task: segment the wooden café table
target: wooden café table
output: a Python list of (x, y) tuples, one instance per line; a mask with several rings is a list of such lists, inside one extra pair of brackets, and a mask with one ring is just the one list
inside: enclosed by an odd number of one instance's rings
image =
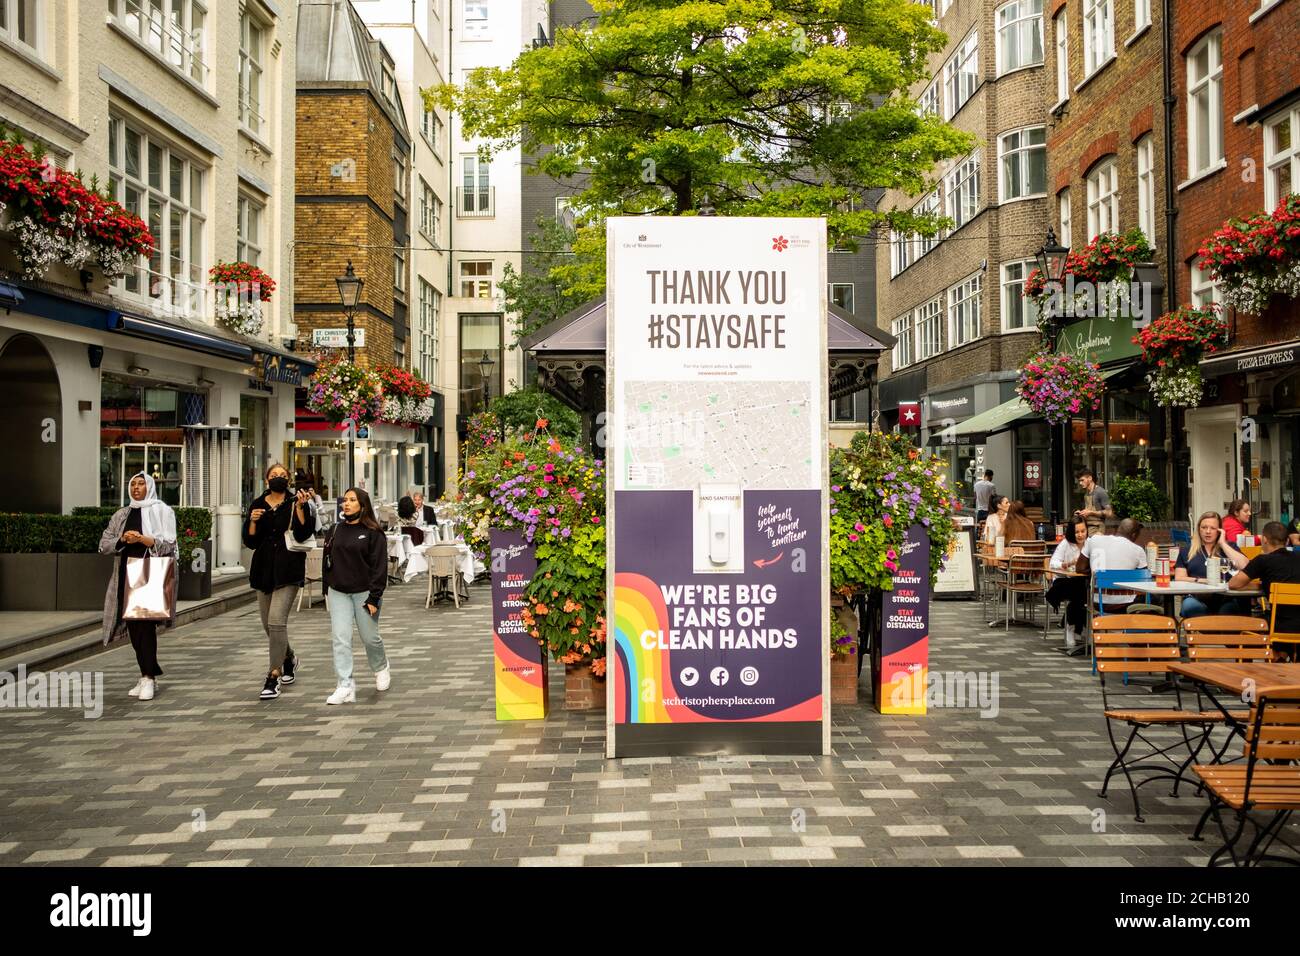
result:
[(1240, 700), (1243, 693), (1249, 689), (1251, 699), (1256, 699), (1271, 688), (1300, 685), (1300, 663), (1236, 663), (1230, 662), (1184, 663), (1171, 663), (1169, 670), (1188, 679), (1198, 686), (1225, 717), (1227, 723), (1233, 732), (1244, 737), (1246, 729), (1242, 721), (1247, 712), (1229, 710), (1220, 700), (1216, 690), (1226, 699)]
[[(1257, 588), (1230, 590), (1226, 584), (1184, 580), (1171, 580), (1167, 585), (1161, 586), (1155, 580), (1118, 583), (1112, 585), (1112, 589), (1127, 590), (1153, 597), (1165, 598), (1169, 603), (1167, 607), (1173, 612), (1172, 603), (1175, 598), (1181, 597), (1205, 595), (1220, 595), (1244, 598), (1263, 597), (1263, 592)], [(1171, 616), (1179, 616), (1175, 612)]]

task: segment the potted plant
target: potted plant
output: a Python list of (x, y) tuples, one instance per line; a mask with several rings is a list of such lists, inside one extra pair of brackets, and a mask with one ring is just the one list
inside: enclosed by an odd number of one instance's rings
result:
[(1244, 220), (1230, 219), (1198, 250), (1201, 260), (1199, 267), (1222, 285), (1225, 301), (1234, 308), (1250, 314), (1260, 314), (1274, 295), (1295, 298), (1300, 295), (1300, 194), (1292, 193), (1284, 198), (1272, 212), (1261, 212)]
[(213, 542), (211, 541), (212, 513), (206, 508), (185, 507), (176, 509), (177, 534), (178, 600), (202, 600), (211, 597), (212, 587)]
[(1170, 508), (1170, 498), (1147, 476), (1129, 477), (1120, 476), (1111, 480), (1109, 490), (1114, 511), (1120, 518), (1131, 517), (1145, 524), (1150, 524), (1164, 519)]
[(1017, 392), (1029, 407), (1049, 423), (1055, 425), (1069, 422), (1073, 416), (1099, 410), (1104, 389), (1104, 382), (1098, 366), (1075, 356), (1044, 348), (1029, 356), (1020, 367), (1016, 387)]
[(858, 645), (855, 635), (850, 634), (840, 616), (845, 610), (842, 597), (837, 608), (833, 599), (830, 617), (830, 652), (831, 704), (856, 704), (858, 700), (859, 667), (858, 662)]
[(1131, 340), (1142, 348), (1142, 360), (1151, 370), (1147, 377), (1150, 389), (1157, 403), (1162, 406), (1196, 407), (1202, 396), (1203, 382), (1199, 364), (1204, 355), (1214, 353), (1226, 342), (1228, 329), (1216, 304), (1205, 308), (1186, 306), (1160, 316)]
[(214, 305), (216, 317), (226, 326), (237, 333), (253, 337), (260, 336), (263, 327), (262, 302), (269, 302), (277, 286), (271, 276), (256, 266), (244, 261), (231, 262), (219, 262), (209, 269), (209, 278), (214, 286)]

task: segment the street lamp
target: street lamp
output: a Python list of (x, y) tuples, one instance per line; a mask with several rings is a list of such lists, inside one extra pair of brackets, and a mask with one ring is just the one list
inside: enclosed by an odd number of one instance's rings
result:
[[(359, 302), (364, 280), (356, 276), (352, 263), (348, 260), (345, 274), (335, 279), (341, 303), (346, 315), (348, 359), (350, 365), (355, 364), (355, 313)], [(353, 421), (352, 427), (348, 432), (346, 438), (348, 445), (348, 465), (349, 487), (355, 487), (355, 441), (356, 423)]]
[(338, 289), (341, 303), (345, 312), (347, 324), (347, 342), (349, 363), (355, 363), (355, 313), (359, 302), (364, 280), (356, 276), (351, 261), (348, 260), (345, 275), (335, 279)]
[(1036, 255), (1039, 270), (1045, 281), (1063, 283), (1065, 277), (1069, 248), (1059, 244), (1053, 229), (1049, 226), (1045, 242)]
[[(1063, 319), (1065, 309), (1061, 307), (1059, 315), (1052, 315), (1051, 301), (1064, 302), (1064, 285), (1070, 249), (1058, 242), (1054, 229), (1049, 226), (1045, 242), (1036, 255), (1039, 273), (1047, 285), (1055, 284), (1056, 292), (1047, 299), (1047, 331), (1053, 346), (1057, 345), (1057, 321)], [(1068, 508), (1069, 496), (1068, 461), (1067, 446), (1070, 434), (1070, 426), (1064, 422), (1057, 426), (1051, 442), (1053, 481), (1052, 497), (1058, 500), (1063, 512)], [(1056, 518), (1055, 509), (1052, 509), (1053, 524)]]
[(487, 412), (490, 395), (489, 380), (495, 362), (491, 357), (486, 348), (478, 364), (480, 369), (483, 382), (483, 391), (484, 411)]

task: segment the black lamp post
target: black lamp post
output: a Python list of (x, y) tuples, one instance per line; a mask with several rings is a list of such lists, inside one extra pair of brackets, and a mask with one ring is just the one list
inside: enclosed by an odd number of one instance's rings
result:
[(478, 364), (480, 369), (483, 382), (483, 391), (484, 411), (487, 412), (490, 396), (489, 379), (495, 362), (491, 357), (486, 348)]
[[(349, 364), (355, 364), (355, 314), (359, 301), (364, 281), (355, 274), (351, 261), (348, 260), (345, 274), (335, 280), (339, 292), (340, 300), (346, 316), (348, 358)], [(347, 434), (348, 452), (348, 467), (349, 487), (355, 486), (355, 438), (356, 422)]]
[[(1049, 298), (1045, 307), (1049, 310), (1046, 327), (1054, 348), (1057, 338), (1057, 325), (1063, 318), (1063, 314), (1055, 315), (1050, 312), (1052, 299), (1064, 300), (1064, 284), (1070, 248), (1059, 244), (1053, 228), (1049, 227), (1045, 242), (1036, 255), (1038, 270), (1047, 284), (1055, 284), (1058, 292)], [(1070, 498), (1069, 457), (1070, 426), (1066, 423), (1056, 426), (1052, 444), (1052, 468), (1055, 478), (1052, 484), (1062, 513), (1067, 511)], [(1056, 511), (1054, 507), (1052, 517), (1056, 518)]]
[(1047, 282), (1054, 282), (1062, 286), (1064, 282), (1069, 252), (1069, 248), (1059, 244), (1053, 229), (1049, 227), (1045, 242), (1036, 255), (1037, 262), (1040, 273)]

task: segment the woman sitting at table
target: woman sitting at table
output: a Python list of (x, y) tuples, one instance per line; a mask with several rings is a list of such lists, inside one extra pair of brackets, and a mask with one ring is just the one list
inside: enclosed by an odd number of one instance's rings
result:
[(1028, 518), (1025, 505), (1022, 501), (1017, 500), (1009, 503), (1003, 520), (1001, 533), (1005, 538), (1007, 545), (1020, 541), (1036, 541), (1036, 531), (1034, 523)]
[(1063, 573), (1055, 577), (1046, 594), (1046, 601), (1058, 612), (1061, 601), (1067, 603), (1066, 613), (1065, 644), (1067, 654), (1082, 649), (1077, 640), (1086, 627), (1088, 576), (1064, 576), (1075, 571), (1082, 547), (1088, 536), (1087, 522), (1077, 518), (1067, 526), (1065, 536), (1052, 555), (1049, 565), (1050, 570)]
[(1009, 498), (1004, 495), (995, 495), (991, 502), (991, 510), (985, 522), (985, 535), (984, 540), (990, 543), (995, 543), (998, 537), (1004, 536), (1004, 523), (1011, 503)]
[[(1240, 571), (1248, 562), (1248, 558), (1231, 544), (1221, 525), (1221, 520), (1218, 512), (1210, 511), (1202, 515), (1198, 521), (1196, 534), (1188, 554), (1180, 553), (1175, 570), (1175, 580), (1207, 582), (1206, 558), (1217, 557), (1226, 565)], [(1207, 594), (1199, 597), (1188, 596), (1183, 599), (1180, 614), (1183, 619), (1210, 614), (1249, 614), (1249, 601), (1217, 594)]]
[(1235, 546), (1239, 535), (1251, 533), (1249, 527), (1252, 515), (1250, 503), (1243, 499), (1236, 499), (1229, 504), (1227, 514), (1222, 520), (1221, 524), (1225, 537), (1229, 543)]

